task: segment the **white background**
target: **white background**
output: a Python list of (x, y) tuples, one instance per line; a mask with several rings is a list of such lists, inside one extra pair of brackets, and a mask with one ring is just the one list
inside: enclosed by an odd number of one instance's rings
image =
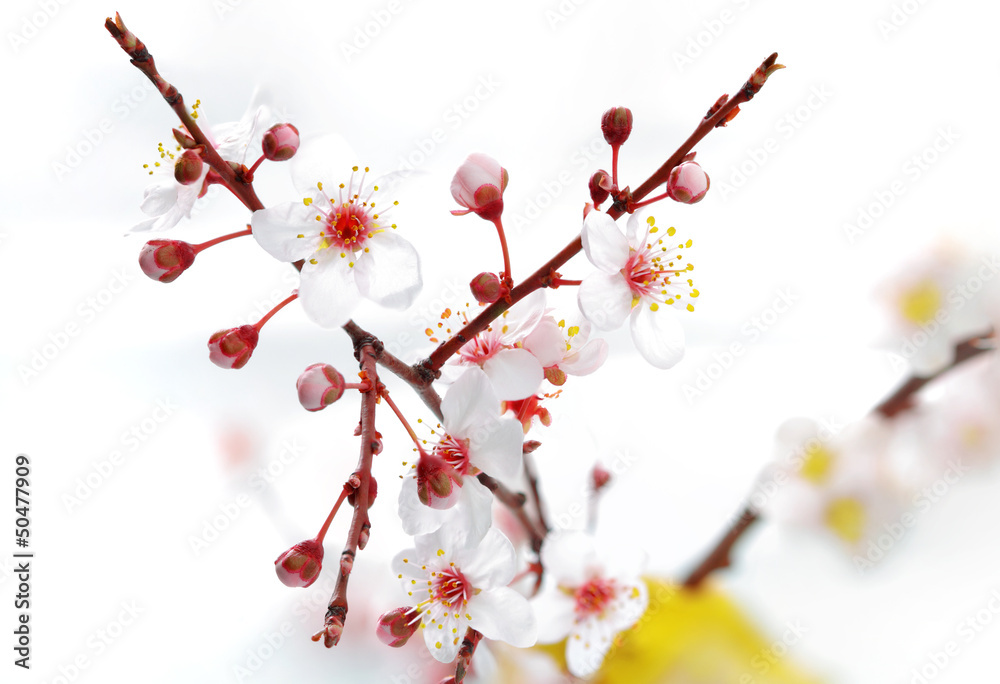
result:
[[(636, 186), (680, 144), (719, 95), (734, 92), (771, 51), (786, 65), (727, 128), (715, 131), (696, 149), (714, 184), (702, 204), (654, 206), (653, 214), (691, 238), (701, 307), (685, 317), (689, 354), (675, 370), (655, 373), (635, 355), (625, 330), (609, 336), (614, 354), (600, 374), (567, 384), (537, 458), (553, 516), (574, 527), (586, 473), (594, 460), (629, 462), (601, 507), (601, 529), (647, 548), (652, 575), (678, 577), (720, 530), (769, 456), (775, 427), (793, 414), (848, 421), (861, 416), (900, 380), (872, 291), (910, 258), (948, 235), (992, 248), (996, 171), (996, 5), (970, 2), (560, 2), (484, 4), (407, 0), (346, 3), (262, 2), (16, 2), (3, 5), (0, 83), (4, 93), (0, 179), (0, 270), (4, 307), (2, 415), (3, 491), (11, 493), (16, 452), (32, 458), (32, 671), (12, 667), (12, 539), (0, 560), (0, 626), (4, 681), (407, 681), (408, 654), (371, 645), (373, 618), (402, 602), (385, 563), (403, 543), (394, 504), (408, 448), (402, 430), (380, 417), (387, 447), (375, 467), (380, 486), (371, 544), (355, 563), (347, 635), (331, 652), (307, 640), (321, 624), (333, 568), (311, 590), (287, 590), (274, 578), (272, 561), (283, 549), (314, 534), (356, 460), (354, 401), (308, 416), (295, 402), (294, 380), (305, 365), (327, 360), (351, 375), (354, 363), (343, 333), (315, 329), (294, 305), (269, 322), (251, 365), (239, 373), (217, 370), (206, 357), (208, 335), (256, 317), (295, 286), (293, 275), (247, 240), (212, 249), (169, 288), (143, 278), (135, 259), (144, 238), (122, 236), (138, 220), (146, 164), (177, 122), (102, 27), (114, 8), (149, 47), (162, 73), (214, 123), (239, 119), (256, 85), (264, 85), (304, 137), (338, 131), (378, 170), (409, 164), (424, 172), (401, 192), (397, 224), (423, 255), (425, 294), (406, 314), (365, 308), (355, 317), (409, 359), (429, 350), (422, 333), (445, 306), (461, 306), (470, 276), (500, 267), (493, 228), (474, 217), (451, 217), (450, 176), (469, 151), (487, 151), (510, 171), (505, 213), (515, 276), (524, 277), (578, 232), (587, 176), (611, 161), (597, 124), (606, 107), (628, 105), (636, 126), (621, 155), (622, 183)], [(999, 588), (994, 479), (967, 483), (939, 504), (878, 569), (861, 579), (836, 545), (763, 527), (740, 547), (736, 570), (722, 578), (757, 624), (776, 637), (796, 618), (808, 629), (790, 656), (831, 682), (902, 684)], [(993, 675), (1000, 628), (993, 625), (952, 659), (934, 682), (984, 681)], [(249, 217), (234, 200), (217, 194), (174, 235), (197, 242), (241, 228)], [(694, 401), (684, 393), (733, 341), (747, 350)], [(264, 165), (258, 191), (266, 205), (296, 198), (283, 167)], [(860, 236), (844, 230), (896, 182), (904, 189)], [(769, 311), (781, 291), (796, 301), (752, 342), (744, 327)], [(208, 548), (196, 553), (189, 542), (228, 509), (234, 518)], [(333, 567), (349, 517), (342, 514), (327, 538)], [(564, 268), (566, 277), (583, 277), (590, 267), (581, 257)], [(3, 525), (13, 531), (13, 495), (4, 493)], [(916, 174), (913, 155), (934, 159)], [(252, 475), (271, 466), (273, 483)], [(407, 399), (410, 416), (428, 415)]]

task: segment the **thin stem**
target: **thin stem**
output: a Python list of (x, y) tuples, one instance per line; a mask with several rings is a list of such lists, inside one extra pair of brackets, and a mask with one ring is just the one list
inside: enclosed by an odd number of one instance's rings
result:
[(298, 297), (297, 291), (291, 295), (277, 305), (257, 322), (253, 327), (259, 332), (262, 327), (266, 324), (266, 322), (285, 306)]
[(340, 495), (316, 537), (317, 541), (322, 544), (329, 527), (343, 501), (346, 499), (349, 493), (350, 489), (346, 484), (342, 490)]
[(665, 192), (652, 198), (647, 199), (641, 202), (630, 204), (633, 212), (636, 210), (667, 198), (670, 196)]
[(582, 284), (582, 280), (573, 280), (558, 278), (554, 278), (550, 281), (549, 286), (554, 288), (562, 286), (578, 286)]
[(388, 391), (383, 391), (381, 396), (385, 401), (397, 417), (404, 428), (409, 435), (416, 446), (419, 452), (423, 452), (422, 443), (415, 433), (413, 429), (405, 418), (400, 410), (395, 403), (390, 397)]
[(527, 452), (522, 455), (525, 474), (528, 481), (530, 494), (538, 515), (538, 519), (542, 529), (547, 534), (550, 528), (546, 520), (539, 488), (537, 472), (534, 466), (533, 457)]
[(254, 173), (256, 170), (266, 158), (265, 154), (260, 156), (256, 161), (244, 174), (245, 179), (249, 182), (253, 182)]
[(615, 188), (619, 187), (618, 184), (618, 163), (619, 153), (621, 145), (619, 144), (612, 144), (612, 182)]
[(239, 231), (218, 237), (203, 243), (192, 246), (196, 254), (207, 248), (226, 241), (236, 238), (247, 236), (252, 234), (252, 230), (249, 225), (245, 230)]
[(493, 220), (494, 225), (496, 226), (502, 249), (504, 264), (504, 272), (501, 278), (508, 287), (512, 287), (512, 275), (508, 248), (502, 224), (502, 220), (500, 216)]

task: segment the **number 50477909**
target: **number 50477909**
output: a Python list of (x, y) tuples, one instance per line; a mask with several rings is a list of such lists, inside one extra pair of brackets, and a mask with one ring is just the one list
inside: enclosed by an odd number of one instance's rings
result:
[(15, 511), (17, 515), (16, 520), (16, 544), (20, 547), (27, 547), (30, 534), (30, 479), (30, 460), (27, 455), (19, 454), (16, 458), (16, 479), (15, 483), (16, 491)]

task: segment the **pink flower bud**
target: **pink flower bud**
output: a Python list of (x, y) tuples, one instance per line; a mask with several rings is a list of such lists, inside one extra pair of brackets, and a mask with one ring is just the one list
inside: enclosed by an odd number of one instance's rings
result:
[(485, 304), (490, 304), (496, 302), (500, 297), (502, 292), (501, 281), (497, 275), (489, 272), (483, 272), (473, 278), (470, 284), (470, 289), (474, 298), (479, 302)]
[(249, 324), (235, 328), (219, 331), (212, 335), (208, 343), (210, 354), (210, 360), (217, 366), (227, 369), (240, 369), (248, 362), (258, 342), (258, 330)]
[(608, 110), (602, 115), (601, 124), (601, 128), (605, 139), (609, 145), (616, 146), (620, 145), (626, 142), (632, 130), (633, 118), (631, 111), (627, 108), (623, 107), (616, 107)]
[(681, 203), (691, 204), (696, 203), (704, 197), (710, 187), (710, 179), (697, 162), (683, 162), (672, 170), (668, 179), (667, 188), (667, 193), (670, 198)]
[(502, 196), (509, 179), (508, 173), (497, 161), (482, 153), (472, 153), (457, 171), (451, 183), (451, 191), (455, 201), (467, 208), (463, 210), (453, 210), (452, 215), (462, 215), (474, 212), (486, 220), (496, 220), (501, 216), (503, 209), (503, 201)]
[(193, 138), (184, 131), (177, 128), (173, 128), (172, 131), (174, 137), (178, 144), (185, 149), (190, 149), (196, 147), (197, 143)]
[(376, 634), (380, 641), (388, 646), (396, 648), (403, 646), (418, 630), (421, 624), (420, 614), (414, 607), (401, 607), (385, 613), (379, 619)]
[(192, 245), (183, 241), (173, 240), (152, 240), (145, 244), (140, 252), (139, 263), (142, 270), (149, 278), (165, 283), (171, 282), (193, 264), (196, 254)]
[(275, 569), (279, 579), (288, 587), (308, 587), (317, 579), (321, 571), (324, 552), (323, 546), (314, 538), (295, 545), (280, 555), (275, 562)]
[(204, 163), (199, 153), (196, 149), (186, 149), (176, 160), (174, 168), (174, 175), (177, 182), (183, 185), (190, 185), (200, 180), (203, 169)]
[(592, 485), (595, 492), (599, 491), (609, 483), (612, 476), (610, 472), (598, 464), (594, 466), (591, 475)]
[(615, 190), (611, 177), (605, 170), (597, 170), (590, 179), (588, 186), (592, 200), (595, 206), (599, 205), (607, 199), (610, 193)]
[(308, 411), (318, 411), (335, 402), (341, 397), (344, 391), (345, 383), (343, 376), (334, 368), (328, 364), (316, 363), (306, 368), (296, 381), (296, 386), (300, 403)]
[(423, 504), (433, 509), (449, 509), (457, 502), (463, 477), (441, 457), (433, 454), (422, 453), (416, 467), (416, 476), (418, 497)]
[(294, 156), (299, 146), (299, 134), (297, 129), (294, 125), (287, 123), (282, 123), (273, 126), (265, 132), (262, 142), (263, 154), (270, 161), (285, 161)]

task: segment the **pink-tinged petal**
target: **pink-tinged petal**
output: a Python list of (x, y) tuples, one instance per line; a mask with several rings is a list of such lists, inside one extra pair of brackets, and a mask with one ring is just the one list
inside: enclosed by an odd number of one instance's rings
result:
[(358, 288), (362, 295), (383, 306), (396, 309), (404, 309), (410, 306), (422, 287), (419, 256), (410, 242), (392, 232), (385, 232), (378, 235), (370, 241), (369, 252), (360, 256), (355, 266), (355, 275)]
[(524, 435), (521, 423), (513, 417), (495, 418), (474, 428), (469, 435), (470, 443), (469, 449), (471, 463), (488, 474), (503, 479), (514, 479), (520, 474), (522, 465), (522, 452)]
[(453, 559), (465, 576), (475, 587), (484, 591), (506, 586), (514, 577), (516, 570), (516, 556), (513, 546), (506, 536), (495, 527), (490, 527), (478, 545), (469, 545), (456, 549)]
[(581, 236), (583, 247), (588, 258), (594, 266), (607, 273), (614, 273), (625, 267), (629, 254), (629, 244), (614, 220), (606, 214), (598, 211), (591, 211), (584, 220)]
[(606, 621), (592, 618), (582, 623), (578, 624), (568, 638), (566, 649), (567, 669), (574, 675), (578, 677), (587, 677), (598, 670), (611, 646), (615, 633)]
[(451, 663), (456, 657), (461, 647), (463, 634), (458, 635), (457, 643), (454, 635), (450, 629), (437, 629), (437, 624), (426, 623), (426, 627), (420, 630), (423, 634), (426, 647), (435, 659), (443, 663)]
[(594, 339), (586, 343), (582, 348), (566, 357), (559, 365), (560, 369), (571, 375), (582, 376), (590, 374), (599, 368), (606, 360), (608, 353), (608, 345), (604, 339)]
[(657, 368), (668, 369), (674, 366), (683, 358), (685, 342), (683, 328), (672, 311), (652, 311), (648, 303), (642, 302), (636, 308), (631, 317), (631, 335), (636, 348), (647, 362)]
[(533, 354), (544, 368), (550, 367), (562, 361), (566, 348), (566, 341), (562, 330), (553, 318), (547, 317), (540, 321), (536, 327), (523, 339), (523, 347)]
[(316, 209), (301, 202), (285, 203), (254, 212), (251, 218), (252, 234), (259, 245), (273, 257), (284, 262), (292, 262), (309, 257), (319, 249), (322, 241), (319, 222), (315, 221)]
[(549, 644), (559, 642), (568, 636), (575, 622), (575, 600), (573, 596), (564, 592), (554, 586), (541, 594), (531, 602), (535, 612), (538, 628), (538, 644)]
[(171, 177), (160, 182), (149, 185), (144, 189), (143, 198), (140, 204), (141, 211), (149, 216), (162, 216), (177, 203), (179, 190), (183, 187)]
[(350, 265), (350, 254), (343, 258), (334, 248), (323, 250), (304, 262), (300, 277), (299, 299), (307, 316), (319, 325), (325, 327), (339, 327), (348, 321), (360, 298), (355, 281), (353, 269)]
[(588, 321), (600, 330), (614, 330), (621, 327), (631, 311), (632, 293), (624, 276), (620, 273), (607, 274), (598, 272), (584, 279), (578, 290), (578, 304), (581, 311)]
[(629, 218), (626, 225), (626, 237), (629, 245), (635, 247), (640, 246), (645, 244), (648, 225), (645, 220), (640, 220), (640, 214), (633, 213)]
[(540, 553), (541, 562), (547, 573), (560, 585), (568, 587), (575, 587), (583, 584), (592, 570), (598, 567), (599, 560), (591, 537), (581, 532), (567, 531), (550, 533), (544, 541)]
[(524, 349), (506, 349), (499, 352), (483, 364), (483, 369), (489, 377), (496, 391), (497, 396), (503, 400), (517, 400), (526, 398), (536, 392), (544, 377), (544, 372), (539, 362), (531, 353)]
[(479, 367), (472, 367), (465, 371), (448, 390), (441, 405), (445, 428), (450, 435), (464, 440), (476, 426), (499, 417), (501, 405), (488, 376)]
[(315, 138), (304, 139), (298, 151), (290, 162), (293, 183), (298, 192), (305, 193), (316, 189), (318, 182), (322, 182), (329, 193), (336, 193), (340, 183), (347, 184), (354, 166), (361, 166), (355, 177), (355, 184), (360, 179), (364, 166), (359, 163), (357, 155), (345, 139), (338, 135), (331, 134)]
[(774, 460), (778, 463), (783, 464), (793, 459), (801, 459), (806, 453), (809, 446), (818, 446), (824, 443), (820, 439), (820, 425), (812, 419), (801, 417), (794, 417), (787, 420), (779, 426), (775, 438), (775, 456)]
[(451, 192), (456, 202), (468, 208), (474, 208), (481, 206), (476, 200), (476, 193), (483, 185), (492, 185), (496, 187), (497, 195), (501, 195), (507, 181), (506, 175), (499, 162), (483, 153), (474, 153), (469, 155), (457, 171), (451, 183)]
[(537, 625), (534, 613), (527, 599), (509, 587), (500, 587), (490, 591), (485, 591), (471, 598), (467, 608), (471, 618), (470, 627), (479, 631), (487, 638), (503, 641), (518, 648), (526, 648), (535, 645), (537, 638)]
[(419, 499), (416, 480), (413, 476), (406, 476), (403, 481), (398, 500), (398, 514), (401, 520), (403, 532), (411, 536), (431, 534), (440, 528), (444, 522), (449, 511), (436, 510), (424, 505)]
[(544, 289), (539, 289), (526, 296), (502, 315), (500, 319), (492, 324), (492, 328), (500, 333), (504, 343), (511, 344), (520, 341), (537, 326), (545, 314), (546, 310), (546, 295)]

